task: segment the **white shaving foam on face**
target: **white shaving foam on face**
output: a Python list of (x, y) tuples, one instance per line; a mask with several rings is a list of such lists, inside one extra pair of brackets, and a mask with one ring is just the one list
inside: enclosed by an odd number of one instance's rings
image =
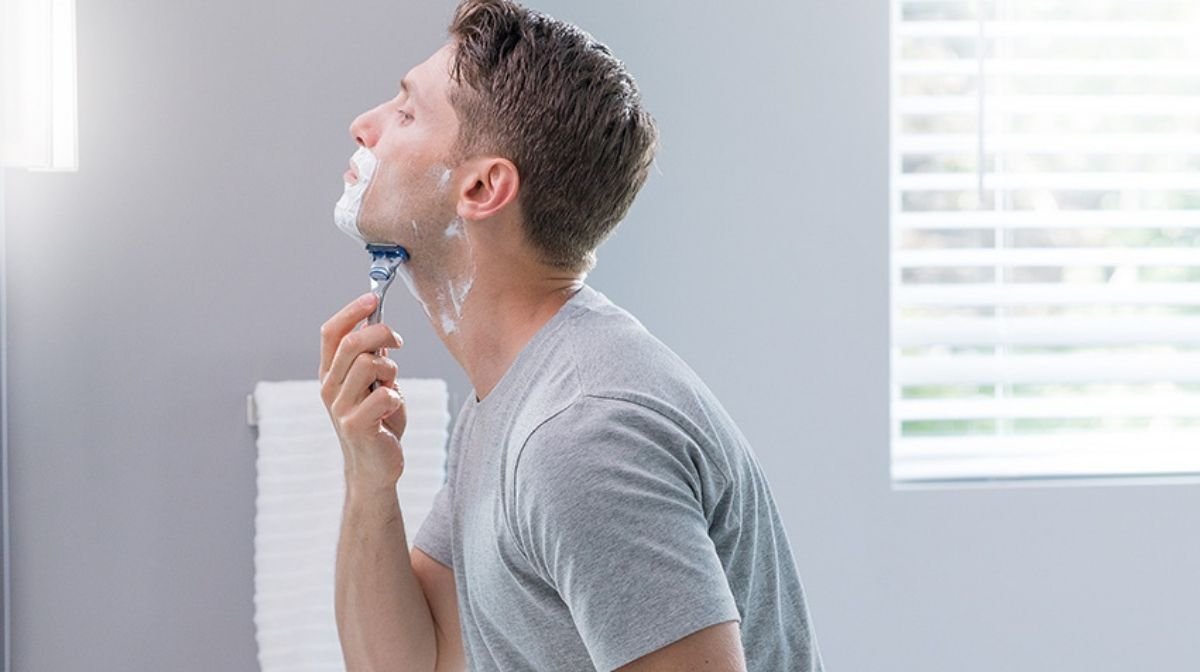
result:
[(458, 323), (449, 316), (444, 310), (441, 316), (442, 326), (443, 332), (448, 335), (457, 331)]
[(344, 191), (334, 208), (334, 221), (337, 227), (345, 233), (365, 244), (365, 240), (358, 225), (364, 196), (378, 163), (377, 159), (369, 149), (361, 145), (350, 160), (354, 163), (357, 179), (355, 183), (344, 182)]
[(427, 317), (432, 320), (432, 313), (428, 305), (421, 297), (416, 288), (410, 272), (405, 264), (401, 264), (397, 270), (399, 274), (405, 283), (413, 297), (417, 299), (421, 306)]
[(444, 333), (452, 333), (457, 330), (458, 325), (462, 318), (466, 300), (474, 281), (475, 269), (472, 244), (463, 219), (456, 216), (446, 228), (444, 235), (447, 239), (454, 238), (461, 238), (467, 244), (467, 256), (471, 264), (470, 270), (465, 277), (456, 281), (452, 279), (447, 281), (444, 289), (439, 289), (438, 294), (441, 320)]
[(473, 278), (469, 277), (464, 281), (460, 283), (456, 286), (452, 283), (449, 284), (450, 297), (454, 313), (460, 320), (461, 318), (466, 299), (473, 284)]
[[(428, 303), (423, 297), (409, 264), (401, 264), (397, 270), (413, 297), (417, 299), (427, 317), (436, 324), (440, 324), (441, 331), (447, 335), (459, 332), (467, 298), (473, 285), (476, 271), (472, 242), (467, 232), (466, 223), (461, 217), (455, 216), (443, 231), (445, 263), (440, 269), (429, 269), (433, 276), (428, 279), (421, 275), (420, 289), (434, 289), (427, 286), (427, 280), (432, 280), (437, 288)], [(334, 219), (338, 229), (365, 243), (359, 224), (363, 202), (371, 179), (377, 170), (378, 160), (366, 147), (360, 147), (352, 158), (359, 179), (353, 184), (347, 182), (342, 197), (335, 206)], [(447, 190), (453, 171), (443, 164), (435, 164), (426, 172), (430, 181), (436, 180), (436, 192), (443, 193)], [(422, 239), (420, 227), (415, 219), (410, 219), (413, 243), (419, 243)], [(458, 251), (464, 251), (468, 268), (448, 268), (456, 263), (448, 261), (458, 257)], [(466, 244), (465, 252), (460, 246)], [(434, 243), (435, 249), (442, 246)], [(436, 311), (438, 320), (433, 319)]]

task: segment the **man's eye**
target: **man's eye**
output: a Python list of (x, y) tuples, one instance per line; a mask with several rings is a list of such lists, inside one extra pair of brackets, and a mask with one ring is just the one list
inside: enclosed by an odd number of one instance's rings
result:
[(413, 115), (403, 110), (397, 110), (398, 113), (403, 117), (410, 121), (413, 119)]

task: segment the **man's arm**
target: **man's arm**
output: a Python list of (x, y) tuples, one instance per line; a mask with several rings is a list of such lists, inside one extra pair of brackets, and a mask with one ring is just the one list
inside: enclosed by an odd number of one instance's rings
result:
[(740, 627), (738, 621), (730, 621), (702, 629), (619, 668), (616, 672), (746, 672), (746, 668), (740, 634)]
[(400, 441), (408, 421), (403, 399), (396, 388), (396, 364), (384, 356), (387, 347), (402, 347), (402, 338), (382, 323), (355, 330), (357, 324), (368, 317), (380, 298), (368, 292), (339, 311), (321, 326), (321, 354), (319, 372), (322, 401), (328, 410), (343, 451), (346, 493), (335, 566), (335, 620), (348, 672), (373, 672), (387, 670), (434, 671), (438, 646), (432, 614), (412, 566), (395, 484), (404, 471), (404, 456)]
[(467, 669), (458, 610), (456, 583), (453, 570), (427, 554), (418, 547), (413, 547), (411, 555), (413, 569), (423, 590), (432, 613), (437, 635), (437, 663), (435, 672), (463, 672)]
[(335, 611), (338, 631), (348, 672), (371, 672), (387, 670), (425, 672), (435, 670), (438, 643), (432, 614), (412, 566), (397, 495), (394, 488), (368, 492), (356, 492), (348, 486), (336, 562)]

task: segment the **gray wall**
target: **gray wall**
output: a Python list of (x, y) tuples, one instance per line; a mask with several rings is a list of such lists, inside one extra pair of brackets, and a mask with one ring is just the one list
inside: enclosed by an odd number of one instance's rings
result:
[[(256, 380), (316, 377), (319, 324), (365, 287), (364, 256), (329, 220), (352, 144), (345, 127), (358, 112), (390, 96), (398, 77), (440, 45), (453, 2), (253, 3), (218, 0), (201, 3), (99, 0), (78, 3), (81, 169), (77, 174), (7, 174), (14, 671), (99, 670), (249, 671), (257, 669), (252, 618), (255, 450), (243, 400)], [(603, 247), (591, 281), (683, 356), (715, 390), (754, 445), (787, 522), (828, 668), (841, 671), (1182, 670), (1200, 667), (1200, 492), (1195, 485), (966, 488), (893, 492), (888, 479), (887, 1), (695, 3), (558, 0), (536, 6), (588, 29), (629, 64), (664, 132), (659, 167), (617, 235)], [(461, 396), (470, 388), (403, 289), (389, 300), (387, 321), (406, 336), (401, 375), (446, 377)]]

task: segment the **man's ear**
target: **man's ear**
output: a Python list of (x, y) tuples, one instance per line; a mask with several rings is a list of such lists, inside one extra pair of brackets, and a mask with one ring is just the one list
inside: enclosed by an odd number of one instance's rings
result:
[(516, 201), (519, 190), (519, 176), (516, 166), (507, 159), (496, 157), (487, 157), (479, 161), (464, 181), (457, 208), (457, 214), (467, 220), (476, 221), (493, 217), (509, 204)]

